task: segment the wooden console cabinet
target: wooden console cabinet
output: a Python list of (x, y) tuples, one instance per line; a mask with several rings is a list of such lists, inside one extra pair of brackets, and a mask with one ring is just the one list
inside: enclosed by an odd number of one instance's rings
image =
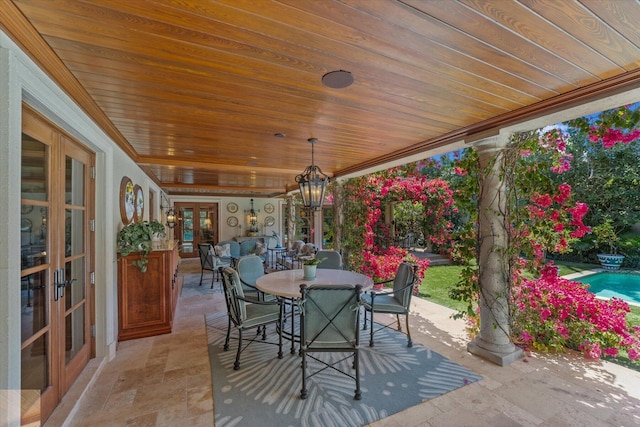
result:
[(132, 260), (140, 260), (140, 255), (135, 253), (118, 259), (118, 340), (120, 341), (163, 334), (171, 332), (175, 309), (182, 285), (181, 279), (178, 275), (178, 266), (179, 258), (177, 241), (172, 241), (167, 244), (166, 248), (155, 250), (148, 255), (147, 271), (143, 273), (138, 267), (132, 265)]

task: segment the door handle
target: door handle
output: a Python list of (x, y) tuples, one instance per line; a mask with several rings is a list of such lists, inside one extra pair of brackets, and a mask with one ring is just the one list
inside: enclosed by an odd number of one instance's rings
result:
[(67, 280), (63, 282), (63, 283), (59, 285), (61, 288), (61, 296), (64, 296), (65, 290), (65, 289), (67, 286), (71, 286), (73, 282), (74, 282), (78, 279), (73, 279)]
[(54, 301), (58, 301), (60, 298), (64, 297), (65, 291), (66, 286), (70, 286), (78, 279), (65, 280), (65, 271), (63, 267), (58, 270), (54, 270)]
[(64, 278), (65, 273), (63, 267), (54, 271), (54, 301), (58, 301), (62, 297), (64, 297), (64, 289), (66, 285)]
[(58, 286), (59, 282), (58, 281), (58, 270), (54, 270), (54, 301), (58, 301), (59, 299), (58, 290)]

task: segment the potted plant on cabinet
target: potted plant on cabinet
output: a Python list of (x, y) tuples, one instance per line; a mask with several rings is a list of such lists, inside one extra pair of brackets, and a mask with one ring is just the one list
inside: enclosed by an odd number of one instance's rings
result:
[(619, 269), (625, 257), (625, 256), (617, 253), (618, 243), (619, 238), (615, 230), (611, 219), (606, 219), (603, 223), (597, 226), (593, 227), (593, 232), (596, 238), (595, 244), (596, 248), (607, 248), (610, 250), (606, 253), (598, 253), (597, 256), (603, 268), (607, 270), (615, 270)]
[(146, 272), (148, 260), (147, 256), (153, 249), (153, 236), (157, 235), (165, 237), (165, 225), (155, 220), (150, 222), (148, 221), (134, 222), (125, 226), (119, 231), (117, 242), (118, 250), (121, 256), (125, 257), (131, 253), (140, 253), (140, 259), (132, 261), (132, 264), (138, 267), (142, 272)]

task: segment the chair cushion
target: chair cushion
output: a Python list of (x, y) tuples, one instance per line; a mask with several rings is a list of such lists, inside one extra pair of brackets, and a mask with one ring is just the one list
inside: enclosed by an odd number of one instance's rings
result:
[[(396, 299), (393, 295), (379, 295), (375, 297), (375, 302), (374, 311), (377, 312), (382, 313), (403, 314), (407, 312), (407, 311), (401, 302)], [(372, 299), (370, 294), (364, 294), (362, 297), (365, 309), (371, 311), (372, 307), (371, 300)]]
[(280, 307), (276, 304), (271, 305), (253, 304), (245, 304), (246, 316), (241, 326), (240, 327), (247, 329), (254, 327), (256, 325), (271, 321), (278, 321)]
[(300, 251), (301, 255), (305, 256), (309, 256), (314, 254), (315, 252), (315, 246), (312, 244), (308, 244), (308, 243), (303, 245)]

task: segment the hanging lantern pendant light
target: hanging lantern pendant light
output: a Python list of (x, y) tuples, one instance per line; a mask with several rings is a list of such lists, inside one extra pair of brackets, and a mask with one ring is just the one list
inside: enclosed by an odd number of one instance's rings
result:
[(329, 183), (329, 177), (325, 174), (322, 171), (314, 162), (314, 146), (317, 141), (317, 138), (309, 138), (308, 141), (312, 146), (312, 164), (306, 168), (303, 172), (295, 177), (296, 182), (299, 184), (299, 187), (303, 201), (304, 207), (316, 209), (321, 207), (324, 200), (325, 191), (328, 183)]

